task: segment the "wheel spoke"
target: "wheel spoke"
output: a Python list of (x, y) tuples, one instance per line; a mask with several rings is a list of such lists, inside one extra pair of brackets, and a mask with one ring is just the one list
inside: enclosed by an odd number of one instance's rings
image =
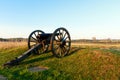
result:
[(59, 48), (59, 45), (54, 45), (55, 50)]
[(62, 54), (61, 49), (59, 47), (59, 58)]
[(59, 45), (61, 44), (61, 42), (57, 42), (54, 44)]
[(66, 32), (63, 37), (64, 39), (67, 34)]
[(64, 46), (63, 48), (65, 52), (67, 51), (66, 47)]
[(34, 34), (37, 39), (37, 36), (34, 32)]
[(60, 45), (61, 43), (61, 42), (56, 40), (52, 42), (54, 43), (52, 44), (56, 45)]
[(59, 54), (60, 50), (59, 46), (56, 50), (55, 54)]
[(59, 41), (60, 39), (59, 35), (58, 34), (57, 37)]
[(59, 31), (59, 34), (61, 40), (60, 31), (59, 29)]
[(39, 31), (37, 32), (38, 34), (39, 36)]
[(69, 50), (70, 48), (70, 46), (68, 45), (66, 45), (64, 46), (66, 50)]
[(64, 51), (62, 46), (61, 51), (61, 52), (64, 57), (65, 52), (64, 54)]
[(66, 51), (66, 49), (63, 45), (63, 49), (62, 47), (64, 54)]
[(66, 41), (66, 39), (69, 37), (67, 37), (63, 40)]
[(63, 29), (59, 30), (60, 39), (64, 38), (63, 37), (63, 30), (61, 30)]
[(58, 42), (59, 41), (61, 40), (58, 39), (58, 35), (57, 38), (56, 36), (54, 40)]
[(63, 37), (64, 31), (62, 29), (62, 33), (60, 34), (62, 34), (62, 38), (65, 38)]
[(37, 41), (37, 38), (36, 40), (33, 36), (32, 39), (35, 39), (33, 40)]

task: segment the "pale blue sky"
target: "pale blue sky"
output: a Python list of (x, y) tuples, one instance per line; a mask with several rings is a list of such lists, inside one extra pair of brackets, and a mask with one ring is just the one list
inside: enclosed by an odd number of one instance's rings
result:
[(0, 0), (0, 37), (3, 38), (23, 37), (28, 37), (30, 33), (34, 30), (35, 30), (39, 29), (49, 33), (52, 32), (59, 27), (64, 27), (70, 32), (72, 39), (92, 39), (92, 37), (95, 37), (99, 39), (103, 38), (120, 39), (120, 0)]

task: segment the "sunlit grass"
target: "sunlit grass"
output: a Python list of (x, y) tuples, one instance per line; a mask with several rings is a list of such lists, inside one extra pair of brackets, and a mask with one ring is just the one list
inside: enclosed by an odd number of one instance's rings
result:
[[(27, 50), (27, 46), (20, 46), (13, 48), (7, 48), (7, 50), (3, 51), (0, 54), (0, 73), (8, 78), (8, 80), (119, 80), (120, 78), (120, 54), (119, 56), (120, 51), (115, 45), (111, 47), (106, 47), (106, 45), (98, 46), (94, 46), (82, 45), (84, 46), (79, 45), (79, 47), (72, 47), (71, 51), (70, 52), (71, 54), (65, 57), (61, 58), (57, 58), (53, 56), (51, 52), (48, 52), (44, 54), (40, 55), (32, 55), (26, 59), (18, 65), (10, 68), (5, 68), (1, 65), (3, 64), (7, 61), (14, 59), (14, 57), (18, 56)], [(31, 72), (27, 69), (34, 66), (45, 66), (49, 68), (48, 70), (40, 72)]]

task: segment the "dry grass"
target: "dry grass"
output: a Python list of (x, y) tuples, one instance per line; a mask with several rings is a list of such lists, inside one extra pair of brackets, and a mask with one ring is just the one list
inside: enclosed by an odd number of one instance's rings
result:
[(0, 42), (0, 49), (6, 49), (18, 47), (27, 46), (27, 42)]
[(102, 48), (120, 48), (120, 44), (112, 43), (114, 44), (107, 44), (109, 43), (105, 44), (95, 43), (82, 43), (78, 42), (80, 43), (72, 43), (72, 46), (81, 47), (91, 47), (95, 48), (93, 47), (97, 48), (95, 47)]
[[(120, 44), (105, 44), (91, 43), (82, 43), (78, 42), (80, 43), (72, 43), (72, 46), (79, 47), (92, 47), (105, 48), (120, 48)], [(27, 42), (0, 42), (0, 49), (6, 49), (10, 48), (21, 47), (26, 46), (27, 48)]]

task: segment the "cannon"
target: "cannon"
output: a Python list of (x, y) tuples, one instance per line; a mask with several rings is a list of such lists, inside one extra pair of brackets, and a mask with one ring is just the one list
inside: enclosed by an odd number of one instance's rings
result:
[(69, 52), (70, 51), (71, 43), (71, 38), (69, 33), (65, 28), (61, 27), (59, 28), (58, 28), (52, 33), (46, 33), (41, 30), (36, 30), (31, 33), (28, 38), (28, 51), (24, 52), (23, 54), (18, 57), (15, 58), (15, 59), (8, 62), (3, 65), (5, 66), (13, 66), (18, 64), (32, 54), (40, 54), (44, 53), (50, 49), (52, 51), (53, 55), (59, 58), (66, 56)]

